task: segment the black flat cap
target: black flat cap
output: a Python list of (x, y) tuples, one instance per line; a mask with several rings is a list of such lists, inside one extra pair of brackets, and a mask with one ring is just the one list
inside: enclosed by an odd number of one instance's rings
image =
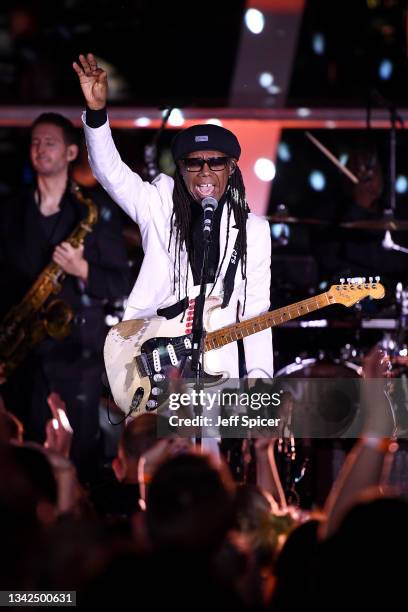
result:
[(196, 151), (209, 150), (219, 151), (230, 157), (239, 159), (241, 150), (238, 140), (232, 132), (220, 126), (212, 124), (202, 124), (192, 126), (178, 133), (174, 138), (172, 142), (171, 149), (174, 160), (177, 161), (188, 154)]

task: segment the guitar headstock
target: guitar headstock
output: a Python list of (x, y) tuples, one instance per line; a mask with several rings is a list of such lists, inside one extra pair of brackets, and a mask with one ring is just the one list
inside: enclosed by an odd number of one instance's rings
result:
[(369, 277), (368, 282), (367, 282), (366, 278), (358, 278), (352, 279), (348, 278), (346, 283), (345, 279), (341, 279), (339, 284), (331, 286), (327, 293), (330, 301), (330, 303), (340, 303), (347, 307), (350, 307), (366, 297), (370, 297), (374, 299), (382, 299), (385, 294), (384, 286), (379, 282), (380, 277), (376, 276), (374, 280), (373, 277)]

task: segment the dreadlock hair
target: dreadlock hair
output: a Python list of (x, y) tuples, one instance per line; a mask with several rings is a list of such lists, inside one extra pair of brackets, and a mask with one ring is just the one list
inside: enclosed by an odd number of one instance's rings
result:
[[(245, 311), (247, 280), (246, 272), (247, 266), (247, 242), (246, 221), (250, 210), (246, 198), (245, 188), (242, 174), (237, 164), (229, 178), (227, 186), (227, 233), (224, 252), (217, 270), (210, 296), (219, 278), (220, 271), (224, 263), (228, 246), (231, 212), (233, 212), (236, 225), (239, 231), (239, 250), (241, 257), (241, 275), (245, 283), (244, 301), (242, 315)], [(175, 239), (175, 256), (173, 276), (173, 290), (176, 291), (176, 266), (178, 266), (178, 298), (181, 299), (181, 288), (180, 253), (184, 245), (188, 254), (187, 267), (190, 263), (191, 247), (191, 196), (187, 189), (180, 170), (177, 164), (176, 169), (173, 197), (173, 210), (170, 221), (171, 227), (168, 251), (170, 252), (171, 241), (174, 231)], [(187, 294), (188, 274), (186, 272), (185, 289), (185, 297)]]

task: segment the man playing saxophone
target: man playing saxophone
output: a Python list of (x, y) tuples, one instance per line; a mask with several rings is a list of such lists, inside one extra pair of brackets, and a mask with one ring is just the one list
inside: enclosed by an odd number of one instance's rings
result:
[[(1, 207), (0, 216), (1, 315), (2, 321), (12, 307), (14, 318), (18, 318), (18, 309), (47, 266), (62, 273), (61, 290), (55, 297), (65, 303), (72, 316), (69, 334), (62, 340), (47, 336), (35, 347), (9, 376), (2, 390), (8, 409), (14, 412), (24, 423), (27, 438), (43, 442), (45, 433), (45, 424), (50, 417), (47, 396), (56, 391), (67, 404), (68, 417), (74, 430), (72, 457), (83, 480), (90, 480), (96, 464), (99, 432), (98, 409), (102, 388), (101, 378), (103, 370), (102, 349), (106, 333), (104, 305), (122, 297), (128, 293), (128, 268), (126, 252), (121, 237), (121, 222), (109, 200), (101, 192), (92, 189), (84, 190), (84, 195), (97, 211), (97, 215), (91, 219), (84, 204), (85, 198), (76, 193), (69, 170), (79, 151), (76, 131), (71, 122), (61, 115), (46, 113), (37, 118), (31, 128), (30, 158), (35, 175), (34, 184)], [(83, 244), (71, 237), (84, 235)], [(83, 233), (81, 224), (88, 222), (87, 229)], [(5, 359), (4, 370), (9, 370)]]

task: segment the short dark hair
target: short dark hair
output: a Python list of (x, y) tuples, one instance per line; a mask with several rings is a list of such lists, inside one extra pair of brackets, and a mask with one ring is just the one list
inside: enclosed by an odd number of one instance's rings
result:
[(123, 432), (120, 440), (120, 444), (127, 458), (137, 460), (150, 448), (158, 441), (157, 432), (157, 415), (152, 413), (144, 413), (127, 424)]
[(74, 144), (79, 146), (80, 138), (77, 130), (73, 124), (69, 119), (58, 113), (49, 112), (47, 113), (43, 113), (36, 118), (30, 128), (30, 136), (36, 126), (44, 124), (50, 124), (61, 128), (65, 142), (67, 146)]
[(187, 553), (211, 554), (221, 543), (227, 531), (233, 526), (235, 488), (228, 472), (222, 472), (206, 455), (184, 454), (171, 457), (157, 469), (149, 486), (146, 519), (147, 530), (154, 548), (163, 552), (176, 551)]
[(35, 498), (39, 501), (47, 501), (56, 505), (58, 498), (58, 487), (51, 464), (42, 447), (35, 443), (26, 443), (23, 445), (13, 445), (11, 448), (11, 455), (17, 469), (21, 474), (33, 488)]

